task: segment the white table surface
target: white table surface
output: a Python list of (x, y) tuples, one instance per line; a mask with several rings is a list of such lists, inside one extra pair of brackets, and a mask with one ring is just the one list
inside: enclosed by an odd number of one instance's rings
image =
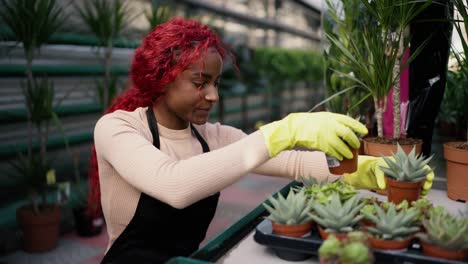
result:
[[(283, 260), (276, 256), (273, 250), (265, 246), (256, 243), (253, 238), (255, 231), (255, 229), (250, 233), (216, 263), (233, 264), (248, 264), (252, 263), (259, 264), (265, 263), (272, 264), (278, 264), (295, 263), (299, 264), (306, 263), (319, 263), (312, 258), (304, 261), (294, 261), (294, 262)], [(451, 200), (447, 196), (445, 191), (437, 190), (431, 190), (427, 197), (434, 205), (443, 205), (450, 213), (457, 214), (461, 211), (467, 210), (468, 204)], [(386, 200), (387, 197), (362, 189), (358, 195), (363, 196), (373, 196), (378, 197), (379, 200)]]

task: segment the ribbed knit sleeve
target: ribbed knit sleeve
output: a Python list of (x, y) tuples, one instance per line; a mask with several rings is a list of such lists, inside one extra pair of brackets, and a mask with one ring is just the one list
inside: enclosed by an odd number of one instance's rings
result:
[[(135, 188), (176, 208), (183, 208), (197, 201), (223, 189), (236, 181), (241, 177), (269, 159), (268, 152), (260, 132), (256, 132), (222, 148), (216, 149), (210, 152), (198, 155), (182, 160), (173, 159), (153, 146), (147, 135), (142, 131), (148, 130), (140, 120), (133, 120), (133, 116), (110, 114), (103, 117), (98, 121), (94, 132), (95, 144), (98, 158), (110, 164), (123, 179)], [(101, 178), (107, 175), (100, 175)]]

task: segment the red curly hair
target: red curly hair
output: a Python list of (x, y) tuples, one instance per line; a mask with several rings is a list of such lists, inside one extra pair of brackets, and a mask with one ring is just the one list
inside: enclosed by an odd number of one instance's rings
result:
[[(230, 56), (234, 66), (239, 73), (235, 63), (235, 58), (227, 44), (223, 42), (221, 38), (208, 27), (196, 21), (188, 20), (181, 18), (175, 18), (167, 22), (159, 25), (155, 28), (144, 38), (142, 43), (135, 51), (133, 60), (130, 71), (131, 83), (130, 87), (122, 94), (115, 99), (105, 113), (111, 113), (117, 110), (121, 110), (132, 111), (139, 107), (143, 107), (152, 106), (154, 101), (162, 96), (165, 87), (175, 79), (177, 75), (184, 71), (188, 66), (204, 55), (208, 48), (215, 48), (222, 58), (225, 59), (226, 54)], [(96, 214), (100, 208), (100, 189), (97, 159), (95, 148), (93, 147), (88, 174), (90, 186), (90, 190), (88, 200), (88, 207), (92, 212)]]

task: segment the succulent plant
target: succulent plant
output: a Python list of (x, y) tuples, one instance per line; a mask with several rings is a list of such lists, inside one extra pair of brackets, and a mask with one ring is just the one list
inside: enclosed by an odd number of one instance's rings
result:
[(417, 200), (412, 202), (411, 205), (411, 206), (419, 211), (419, 214), (417, 218), (418, 221), (422, 221), (423, 219), (427, 217), (430, 211), (433, 207), (433, 205), (430, 201), (425, 198), (421, 198)]
[(426, 166), (432, 158), (432, 156), (426, 159), (420, 155), (416, 156), (414, 147), (408, 155), (403, 151), (399, 144), (397, 146), (397, 153), (393, 155), (393, 159), (388, 157), (383, 156), (384, 160), (389, 167), (388, 168), (381, 166), (380, 167), (386, 176), (398, 181), (415, 182), (419, 182), (424, 180), (426, 176), (430, 171)]
[(308, 179), (302, 178), (306, 192), (311, 198), (320, 203), (325, 204), (329, 202), (331, 198), (331, 195), (335, 193), (339, 194), (340, 200), (345, 201), (349, 199), (357, 194), (357, 192), (354, 187), (340, 180), (333, 182), (328, 182), (328, 179), (321, 182), (317, 182), (315, 178), (309, 177)]
[(372, 263), (371, 255), (369, 249), (367, 245), (361, 242), (351, 242), (349, 243), (344, 245), (341, 257), (341, 264), (365, 264)]
[(344, 202), (341, 201), (339, 194), (335, 193), (331, 195), (331, 200), (326, 204), (314, 203), (313, 208), (314, 212), (310, 214), (313, 220), (322, 226), (325, 230), (327, 232), (341, 233), (353, 231), (356, 225), (363, 217), (359, 214), (360, 210), (364, 205), (357, 196), (353, 196), (353, 197)]
[(308, 199), (308, 198), (303, 189), (297, 192), (296, 192), (291, 188), (286, 198), (279, 193), (276, 199), (272, 195), (268, 199), (271, 205), (264, 203), (262, 204), (270, 214), (268, 217), (270, 220), (278, 224), (289, 225), (300, 224), (305, 223), (311, 220), (309, 213), (312, 208), (312, 200)]
[(340, 241), (333, 235), (330, 235), (322, 244), (319, 249), (318, 253), (319, 253), (320, 258), (324, 258), (328, 260), (334, 260), (338, 261), (341, 255), (342, 250), (341, 246), (342, 246)]
[(327, 263), (354, 264), (365, 264), (372, 263), (372, 254), (369, 249), (367, 243), (367, 237), (365, 233), (359, 231), (349, 232), (346, 240), (341, 241), (333, 235), (331, 235), (324, 241), (319, 249), (319, 256), (321, 260), (326, 260)]
[(442, 248), (459, 250), (460, 249), (468, 249), (468, 217), (458, 217), (445, 213), (431, 213), (429, 219), (424, 219), (422, 222), (426, 230), (426, 233), (422, 233), (416, 234), (419, 238), (428, 243)]
[(397, 204), (397, 205), (392, 202), (388, 201), (385, 201), (380, 204), (380, 206), (384, 211), (388, 211), (389, 208), (393, 205), (397, 211), (407, 210), (409, 208), (409, 204), (407, 200), (403, 200), (401, 203)]
[(375, 215), (364, 212), (364, 216), (369, 220), (374, 223), (375, 223), (375, 227), (368, 227), (367, 230), (374, 236), (381, 239), (388, 240), (396, 240), (403, 239), (416, 232), (420, 229), (415, 224), (414, 220), (419, 214), (418, 210), (411, 208), (404, 210), (397, 211), (395, 204), (390, 204), (388, 210), (386, 211), (376, 204), (375, 207), (376, 211)]

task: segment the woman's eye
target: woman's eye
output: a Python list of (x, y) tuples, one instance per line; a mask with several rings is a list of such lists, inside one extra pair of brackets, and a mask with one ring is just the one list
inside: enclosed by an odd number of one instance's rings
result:
[(202, 89), (205, 85), (205, 83), (194, 83), (194, 85), (198, 88), (202, 87)]
[(218, 87), (220, 82), (221, 81), (215, 81), (214, 84), (215, 87)]

